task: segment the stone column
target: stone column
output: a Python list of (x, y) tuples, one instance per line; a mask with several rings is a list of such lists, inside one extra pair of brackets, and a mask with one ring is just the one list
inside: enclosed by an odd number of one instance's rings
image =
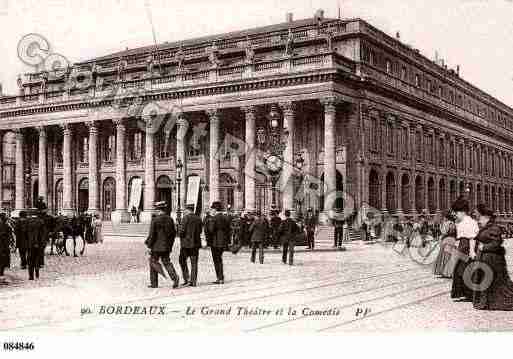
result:
[(412, 170), (411, 174), (410, 185), (410, 194), (411, 208), (410, 212), (413, 216), (417, 214), (416, 205), (416, 172)]
[(38, 127), (39, 137), (39, 141), (38, 178), (38, 195), (43, 198), (44, 202), (48, 205), (48, 193), (47, 154), (47, 132), (45, 126), (40, 126), (42, 127)]
[(24, 135), (21, 129), (17, 129), (14, 131), (16, 136), (15, 169), (15, 210), (21, 210), (25, 208), (25, 184), (24, 161)]
[(124, 119), (115, 119), (113, 121), (116, 127), (116, 208), (112, 213), (111, 218), (113, 223), (129, 222), (129, 214), (127, 210), (126, 195), (127, 190), (126, 185), (126, 170), (125, 141), (126, 127)]
[(397, 215), (401, 215), (403, 214), (402, 201), (402, 173), (401, 171), (397, 171), (396, 182), (396, 209), (397, 207), (396, 213)]
[(385, 166), (383, 166), (381, 170), (380, 177), (381, 200), (381, 210), (383, 214), (384, 214), (388, 213), (387, 200), (387, 191), (386, 186), (387, 188), (386, 179), (387, 171)]
[(256, 108), (253, 106), (250, 106), (242, 108), (245, 114), (245, 137), (246, 147), (245, 152), (246, 164), (244, 172), (245, 177), (244, 181), (245, 185), (244, 191), (245, 199), (245, 209), (249, 211), (253, 211), (256, 209), (255, 196), (255, 192), (256, 188), (255, 184), (256, 170), (256, 157), (255, 140), (256, 126), (255, 122), (256, 118)]
[(209, 118), (210, 128), (209, 133), (210, 137), (209, 142), (209, 151), (210, 155), (209, 164), (209, 199), (210, 205), (215, 201), (219, 201), (219, 186), (220, 164), (218, 153), (219, 139), (219, 111), (216, 109), (210, 109), (206, 111)]
[(63, 124), (61, 126), (63, 130), (63, 207), (62, 212), (64, 216), (69, 216), (74, 214), (72, 199), (73, 201), (72, 177), (73, 173), (72, 168), (72, 129), (70, 124)]
[(335, 150), (336, 122), (336, 111), (337, 99), (333, 96), (329, 96), (321, 99), (321, 103), (324, 107), (324, 188), (325, 198), (324, 209), (325, 215), (329, 212), (333, 203), (330, 203), (326, 194), (336, 190), (336, 154)]
[(96, 214), (99, 210), (98, 206), (99, 200), (98, 161), (98, 126), (96, 122), (92, 121), (85, 123), (89, 130), (88, 164), (89, 168), (89, 177), (88, 181), (89, 185), (88, 196), (89, 196), (88, 203), (88, 212), (92, 214)]
[[(154, 119), (147, 117), (149, 118), (145, 118), (145, 153), (144, 164), (145, 168), (144, 179), (144, 209), (141, 215), (141, 223), (150, 223), (154, 212), (155, 194), (155, 166), (154, 143), (154, 135), (156, 131)], [(168, 205), (173, 205), (169, 203)]]
[(283, 196), (282, 198), (283, 210), (287, 209), (294, 213), (295, 213), (294, 197), (294, 175), (293, 171), (295, 163), (294, 160), (294, 143), (295, 121), (295, 106), (294, 102), (284, 102), (279, 104), (283, 112), (284, 120), (283, 126), (288, 132), (287, 142), (283, 153), (284, 163), (282, 174), (282, 190)]
[(186, 158), (186, 136), (189, 124), (185, 117), (183, 113), (179, 113), (177, 120), (177, 138), (176, 157), (176, 161), (181, 160), (183, 165), (182, 173), (182, 177), (180, 185), (180, 199), (181, 209), (185, 208), (184, 207), (186, 194), (187, 181)]

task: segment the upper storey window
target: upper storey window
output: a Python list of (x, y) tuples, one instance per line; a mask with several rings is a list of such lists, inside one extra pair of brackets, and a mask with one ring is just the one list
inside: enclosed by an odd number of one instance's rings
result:
[(405, 66), (402, 66), (401, 74), (401, 78), (404, 80), (408, 79), (407, 78), (407, 70)]
[(385, 67), (386, 65), (386, 72), (390, 74), (392, 71), (392, 65), (390, 60), (388, 58), (386, 61)]
[(415, 86), (420, 87), (420, 78), (419, 74), (416, 74), (415, 77)]

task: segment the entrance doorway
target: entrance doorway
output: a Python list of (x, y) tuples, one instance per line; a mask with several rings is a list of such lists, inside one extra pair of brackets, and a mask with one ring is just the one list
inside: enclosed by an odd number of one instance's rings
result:
[(88, 204), (89, 198), (88, 193), (89, 189), (88, 178), (84, 178), (79, 182), (78, 191), (78, 210), (79, 214), (86, 212), (88, 209)]
[(32, 207), (36, 207), (36, 205), (39, 195), (38, 181), (37, 178), (34, 182), (33, 186), (32, 197)]
[(112, 212), (115, 210), (116, 196), (115, 180), (111, 176), (105, 179), (103, 186), (103, 197), (102, 206), (103, 216), (103, 220), (110, 221)]
[(163, 201), (167, 202), (168, 213), (171, 213), (173, 206), (172, 204), (173, 184), (170, 178), (166, 175), (161, 175), (157, 181), (157, 189), (156, 197), (158, 202)]

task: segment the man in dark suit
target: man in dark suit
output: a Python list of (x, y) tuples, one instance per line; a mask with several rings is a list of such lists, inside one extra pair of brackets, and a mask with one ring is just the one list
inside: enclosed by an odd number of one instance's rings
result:
[(20, 211), (18, 220), (16, 221), (14, 230), (16, 237), (16, 245), (19, 252), (21, 265), (21, 269), (27, 269), (27, 253), (28, 249), (27, 226), (27, 213), (24, 211)]
[(308, 208), (307, 214), (305, 218), (305, 225), (306, 229), (307, 237), (308, 248), (313, 250), (315, 247), (315, 231), (317, 223), (317, 221), (312, 208)]
[(295, 221), (290, 218), (291, 214), (290, 210), (286, 210), (284, 213), (286, 218), (281, 224), (279, 232), (283, 247), (282, 261), (285, 265), (287, 262), (287, 253), (288, 255), (289, 265), (293, 265), (294, 248), (295, 244), (296, 237), (299, 233), (299, 229)]
[(32, 216), (27, 219), (28, 256), (28, 268), (29, 280), (34, 280), (34, 273), (35, 275), (35, 279), (39, 279), (39, 272), (42, 260), (42, 253), (45, 243), (45, 235), (46, 231), (45, 224), (44, 220), (39, 216)]
[(262, 265), (264, 261), (264, 245), (269, 235), (269, 224), (260, 211), (257, 211), (255, 220), (252, 224), (250, 228), (250, 239), (252, 248), (251, 257), (251, 262), (255, 264), (256, 256), (256, 252), (257, 246), (259, 249), (259, 261)]
[(274, 248), (275, 249), (277, 249), (279, 245), (280, 240), (278, 234), (279, 228), (281, 224), (281, 219), (278, 214), (278, 210), (273, 210), (271, 216), (270, 221), (271, 237), (271, 241)]
[(145, 242), (146, 246), (150, 249), (150, 263), (149, 267), (150, 271), (150, 288), (158, 288), (158, 269), (161, 269), (159, 258), (162, 262), (162, 263), (168, 272), (170, 277), (173, 282), (173, 288), (177, 288), (179, 285), (179, 278), (170, 260), (170, 256), (174, 243), (176, 235), (176, 231), (174, 221), (170, 216), (166, 215), (165, 210), (167, 206), (166, 201), (155, 203), (155, 207), (157, 210), (157, 214), (151, 220), (149, 235)]
[[(182, 270), (184, 281), (184, 285), (195, 287), (197, 284), (198, 264), (199, 250), (201, 247), (201, 240), (202, 222), (200, 217), (194, 213), (194, 205), (187, 205), (185, 215), (182, 220), (180, 238), (181, 248), (180, 246), (179, 263)], [(190, 277), (187, 263), (187, 259), (190, 258), (191, 264), (191, 268)]]
[(211, 248), (212, 256), (216, 273), (217, 279), (213, 284), (224, 284), (224, 273), (222, 255), (228, 246), (230, 238), (230, 219), (225, 214), (221, 213), (222, 209), (222, 204), (218, 201), (212, 202), (212, 214), (214, 219), (212, 243)]
[(208, 248), (209, 246), (210, 248), (212, 244), (213, 232), (214, 224), (214, 220), (210, 213), (207, 210), (203, 223), (204, 233)]

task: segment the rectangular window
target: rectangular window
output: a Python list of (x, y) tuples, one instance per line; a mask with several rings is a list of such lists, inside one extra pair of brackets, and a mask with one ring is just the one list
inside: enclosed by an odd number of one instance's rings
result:
[(419, 130), (416, 133), (416, 157), (417, 161), (422, 161), (422, 136)]
[(432, 134), (428, 136), (428, 160), (430, 164), (433, 164), (434, 162), (434, 158), (433, 154), (434, 148), (433, 140), (433, 136)]
[(402, 156), (403, 160), (407, 160), (408, 158), (408, 148), (409, 150), (408, 141), (408, 128), (404, 127), (402, 127), (402, 129), (401, 133), (402, 133), (401, 137)]
[(445, 156), (445, 154), (444, 141), (442, 137), (439, 141), (439, 166), (442, 167), (444, 166)]
[(455, 167), (455, 158), (454, 154), (455, 154), (454, 148), (455, 150), (454, 143), (455, 142), (451, 142), (450, 145), (449, 149), (450, 151), (449, 156), (450, 166), (453, 170)]
[(371, 147), (373, 151), (378, 151), (379, 149), (379, 140), (380, 136), (379, 131), (379, 124), (377, 119), (372, 117), (371, 122), (371, 133), (372, 131), (371, 138)]

